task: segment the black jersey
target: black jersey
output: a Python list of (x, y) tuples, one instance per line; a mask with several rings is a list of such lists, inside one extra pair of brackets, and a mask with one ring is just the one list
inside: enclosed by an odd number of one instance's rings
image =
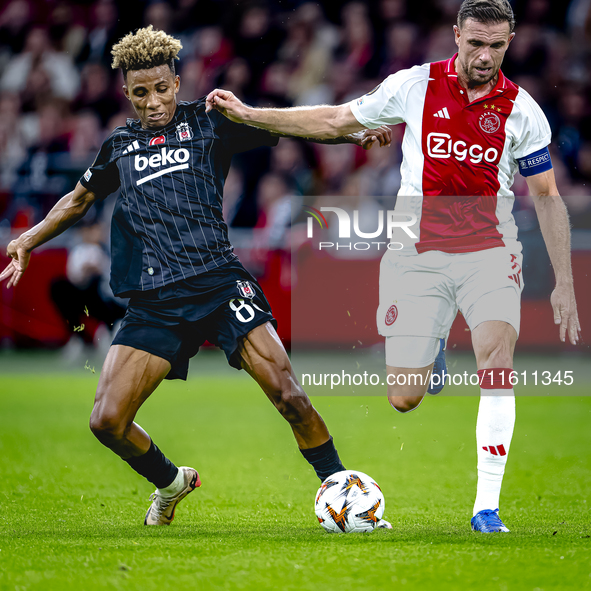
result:
[(104, 143), (94, 163), (80, 179), (81, 184), (101, 198), (119, 189), (120, 194), (114, 209), (111, 234), (111, 286), (115, 294), (123, 296), (130, 292), (151, 290), (210, 271), (236, 259), (222, 214), (223, 188), (233, 154), (262, 146), (275, 146), (278, 140), (266, 131), (231, 122), (217, 111), (205, 113), (205, 98), (192, 103), (180, 102), (171, 123), (158, 130), (143, 130), (138, 120), (128, 120), (127, 126), (117, 128)]

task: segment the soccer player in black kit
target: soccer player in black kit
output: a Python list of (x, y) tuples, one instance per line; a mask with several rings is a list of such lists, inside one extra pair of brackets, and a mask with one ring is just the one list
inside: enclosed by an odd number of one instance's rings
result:
[[(103, 365), (89, 425), (96, 438), (157, 487), (145, 518), (145, 525), (169, 525), (179, 502), (202, 483), (195, 468), (175, 466), (134, 420), (137, 411), (163, 379), (186, 379), (189, 360), (207, 339), (223, 349), (231, 366), (248, 371), (290, 425), (300, 450), (321, 479), (344, 469), (325, 424), (293, 374), (288, 356), (276, 333), (270, 307), (255, 279), (244, 269), (233, 252), (222, 215), (222, 193), (232, 154), (265, 145), (276, 145), (278, 138), (265, 131), (231, 122), (217, 112), (205, 113), (205, 98), (189, 103), (175, 101), (180, 82), (173, 65), (182, 44), (176, 39), (150, 26), (126, 36), (113, 49), (113, 67), (122, 69), (125, 93), (140, 120), (128, 120), (127, 126), (117, 128), (104, 143), (93, 165), (88, 169), (72, 192), (64, 196), (39, 224), (8, 244), (7, 253), (13, 259), (0, 276), (0, 280), (9, 279), (8, 287), (16, 285), (28, 265), (32, 250), (66, 230), (83, 217), (93, 203), (120, 189), (113, 216), (111, 283), (114, 294), (129, 298), (129, 307)], [(390, 130), (381, 129), (339, 139), (368, 147), (376, 143), (389, 144)]]

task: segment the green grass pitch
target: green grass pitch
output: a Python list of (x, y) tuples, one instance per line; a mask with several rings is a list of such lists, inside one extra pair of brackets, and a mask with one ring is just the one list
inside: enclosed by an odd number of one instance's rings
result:
[(317, 524), (312, 507), (319, 481), (297, 450), (290, 430), (249, 377), (229, 370), (222, 376), (196, 376), (185, 383), (165, 383), (139, 413), (138, 421), (172, 460), (198, 468), (204, 484), (180, 505), (174, 523), (168, 528), (147, 528), (142, 525), (152, 487), (94, 439), (87, 425), (98, 375), (80, 370), (74, 374), (4, 374), (0, 379), (0, 590), (135, 589), (281, 589), (306, 590), (379, 589), (558, 590), (591, 588), (591, 397), (518, 397), (517, 423), (504, 484), (501, 515), (511, 534), (482, 535), (468, 530), (476, 482), (475, 425), (477, 397), (429, 397), (418, 411), (405, 416), (393, 412), (384, 397), (316, 397), (313, 401), (328, 424), (345, 465), (368, 473), (378, 481), (386, 497), (386, 515), (395, 529), (355, 535), (328, 535)]

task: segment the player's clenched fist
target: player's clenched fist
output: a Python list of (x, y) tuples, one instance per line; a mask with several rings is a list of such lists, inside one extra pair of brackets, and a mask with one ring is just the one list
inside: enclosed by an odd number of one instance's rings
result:
[(392, 134), (391, 128), (387, 126), (381, 126), (375, 129), (369, 129), (364, 131), (359, 144), (366, 150), (371, 149), (377, 142), (380, 147), (387, 147), (391, 146)]
[(206, 112), (210, 112), (212, 109), (216, 109), (231, 120), (235, 122), (241, 123), (245, 121), (245, 115), (248, 107), (230, 91), (228, 91), (221, 89), (215, 89), (206, 96)]
[(30, 252), (20, 245), (19, 238), (10, 242), (7, 248), (7, 255), (12, 259), (6, 268), (2, 272), (0, 275), (0, 282), (8, 278), (7, 288), (17, 285), (21, 278), (29, 263), (30, 257)]

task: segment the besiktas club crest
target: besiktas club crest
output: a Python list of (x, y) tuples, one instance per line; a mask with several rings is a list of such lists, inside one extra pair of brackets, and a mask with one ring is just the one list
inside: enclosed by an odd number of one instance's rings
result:
[(253, 287), (249, 281), (238, 281), (236, 286), (241, 296), (249, 299), (253, 299), (255, 295), (255, 291)]
[(176, 136), (179, 141), (185, 141), (193, 139), (193, 131), (188, 123), (184, 122), (177, 125), (176, 130)]
[(485, 111), (479, 118), (479, 124), (481, 129), (486, 133), (491, 134), (495, 132), (500, 128), (501, 122), (499, 116), (495, 113), (491, 111)]

